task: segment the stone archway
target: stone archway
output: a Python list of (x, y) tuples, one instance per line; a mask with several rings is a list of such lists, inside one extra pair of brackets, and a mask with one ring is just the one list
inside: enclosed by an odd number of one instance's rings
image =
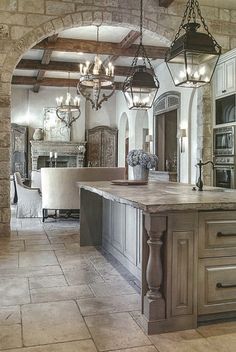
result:
[[(38, 26), (29, 25), (24, 27), (22, 32), (18, 32), (20, 37), (14, 40), (9, 38), (11, 34), (7, 33), (8, 39), (0, 35), (0, 41), (2, 41), (2, 49), (0, 65), (1, 70), (0, 93), (0, 121), (1, 125), (0, 140), (0, 235), (9, 235), (10, 231), (10, 194), (9, 175), (10, 177), (9, 164), (10, 134), (11, 108), (10, 104), (11, 96), (11, 80), (15, 67), (24, 53), (34, 46), (36, 43), (49, 36), (69, 28), (100, 23), (107, 25), (119, 26), (121, 25), (136, 30), (139, 23), (139, 15), (136, 11), (136, 5), (133, 5), (133, 9), (127, 10), (127, 6), (126, 2), (108, 7), (88, 5), (84, 6), (69, 3), (74, 6), (75, 11), (71, 10), (69, 4), (59, 4), (58, 1), (51, 1), (51, 8), (43, 11), (55, 11), (55, 15), (45, 14), (40, 23), (40, 16), (39, 12), (35, 11), (35, 20)], [(171, 31), (165, 30), (167, 28), (157, 23), (157, 18), (153, 19), (151, 16), (144, 17), (144, 28), (159, 36), (164, 42), (168, 41), (167, 37), (171, 38)], [(153, 4), (151, 13), (158, 10), (158, 4)], [(21, 33), (25, 34), (20, 36)]]

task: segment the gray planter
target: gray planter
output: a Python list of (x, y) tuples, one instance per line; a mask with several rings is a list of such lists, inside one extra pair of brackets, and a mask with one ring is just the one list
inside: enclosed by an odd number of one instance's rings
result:
[(144, 168), (140, 165), (137, 165), (133, 167), (133, 172), (134, 180), (143, 180), (147, 181), (148, 179), (149, 173), (149, 169)]

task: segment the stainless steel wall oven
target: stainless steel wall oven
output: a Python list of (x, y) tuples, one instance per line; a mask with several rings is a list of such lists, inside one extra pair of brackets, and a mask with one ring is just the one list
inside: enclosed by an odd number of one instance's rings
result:
[(234, 155), (235, 151), (235, 126), (229, 126), (225, 127), (215, 128), (213, 133), (214, 139), (214, 154), (215, 156), (226, 155)]
[(214, 160), (214, 182), (213, 182), (215, 187), (234, 188), (236, 187), (235, 166), (235, 161), (236, 161), (234, 156), (228, 156), (224, 157), (215, 157)]

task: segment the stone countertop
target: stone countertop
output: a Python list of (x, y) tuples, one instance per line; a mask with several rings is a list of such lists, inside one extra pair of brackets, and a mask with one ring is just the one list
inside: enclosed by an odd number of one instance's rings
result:
[(151, 181), (146, 185), (115, 185), (108, 181), (97, 182), (77, 182), (78, 186), (102, 196), (107, 199), (130, 205), (151, 213), (166, 211), (219, 210), (236, 210), (236, 190), (211, 187), (205, 186), (202, 192), (192, 190), (192, 185), (173, 182), (167, 182)]

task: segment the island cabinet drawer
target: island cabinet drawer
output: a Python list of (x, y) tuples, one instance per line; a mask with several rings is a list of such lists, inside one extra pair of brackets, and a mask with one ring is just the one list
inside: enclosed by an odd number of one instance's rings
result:
[(229, 258), (219, 258), (203, 259), (199, 260), (198, 276), (199, 280), (198, 291), (198, 314), (207, 314), (225, 312), (236, 310), (236, 258)]
[(236, 211), (221, 211), (219, 212), (212, 212), (200, 213), (199, 218), (199, 258), (209, 257), (213, 257), (226, 256), (236, 255)]

